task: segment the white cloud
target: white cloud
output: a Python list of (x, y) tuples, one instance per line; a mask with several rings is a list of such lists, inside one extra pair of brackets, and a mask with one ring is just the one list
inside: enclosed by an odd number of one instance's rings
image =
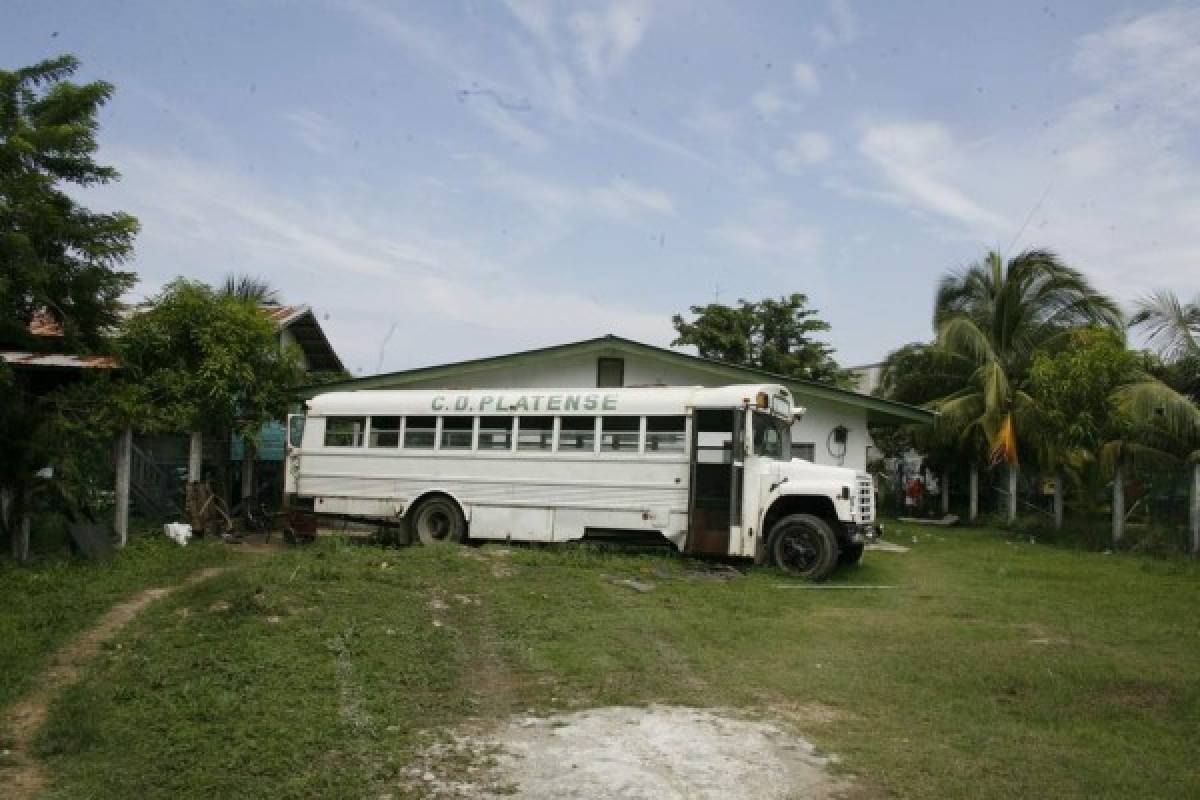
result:
[(337, 150), (340, 143), (344, 138), (343, 132), (339, 126), (323, 114), (310, 109), (298, 109), (284, 114), (284, 119), (293, 126), (293, 134), (310, 149), (320, 155), (328, 155)]
[(647, 3), (636, 0), (615, 0), (600, 10), (577, 11), (569, 17), (568, 26), (575, 37), (577, 58), (594, 79), (605, 79), (620, 70), (629, 56), (642, 40), (650, 21), (650, 8)]
[(753, 204), (746, 212), (719, 225), (714, 232), (714, 238), (721, 244), (733, 250), (739, 257), (780, 269), (791, 269), (812, 259), (820, 249), (822, 237), (818, 228), (802, 221), (795, 209), (785, 201), (778, 199), (764, 199)]
[(553, 7), (549, 0), (504, 0), (505, 5), (517, 20), (538, 39), (548, 46), (552, 44)]
[(751, 99), (751, 104), (763, 117), (772, 118), (789, 105), (777, 89), (770, 87), (766, 87), (754, 93)]
[(819, 80), (815, 71), (809, 64), (802, 62), (796, 62), (793, 66), (792, 74), (794, 83), (799, 91), (805, 94), (814, 95), (819, 93), (821, 88)]
[[(108, 156), (124, 175), (123, 182), (98, 189), (92, 204), (125, 209), (138, 216), (144, 228), (138, 242), (139, 293), (153, 291), (177, 274), (215, 283), (233, 269), (261, 275), (280, 288), (286, 300), (310, 303), (333, 316), (326, 326), (334, 345), (350, 368), (375, 369), (380, 340), (394, 320), (400, 327), (389, 348), (389, 367), (414, 366), (414, 359), (436, 361), (551, 343), (610, 332), (659, 343), (670, 341), (668, 314), (639, 309), (635, 298), (614, 302), (568, 289), (548, 288), (523, 278), (513, 259), (517, 248), (499, 248), (483, 234), (434, 214), (420, 220), (418, 195), (399, 207), (380, 208), (373, 199), (344, 192), (278, 192), (253, 179), (210, 164), (175, 155), (149, 155), (109, 150)], [(593, 192), (547, 192), (542, 201), (579, 203), (588, 211), (609, 215), (671, 212), (673, 207), (664, 193), (628, 182), (615, 181)], [(479, 332), (488, 333), (483, 351)]]
[(954, 184), (956, 168), (960, 161), (957, 145), (944, 125), (927, 121), (882, 123), (868, 127), (860, 142), (859, 151), (878, 167), (895, 192), (911, 207), (943, 216), (963, 224), (982, 235), (993, 235), (998, 231), (1008, 229), (1009, 223), (1001, 216), (981, 206)]
[(616, 217), (631, 218), (643, 213), (672, 216), (675, 214), (675, 206), (670, 196), (662, 190), (641, 185), (621, 177), (606, 186), (591, 190), (589, 197), (595, 207)]
[(832, 145), (828, 137), (817, 131), (804, 131), (792, 135), (790, 143), (786, 146), (775, 151), (774, 157), (776, 165), (784, 172), (799, 173), (808, 167), (828, 161), (832, 153)]
[(856, 15), (847, 0), (832, 0), (829, 4), (830, 21), (817, 24), (812, 31), (813, 36), (819, 46), (824, 49), (851, 44), (857, 40), (859, 35), (859, 28)]

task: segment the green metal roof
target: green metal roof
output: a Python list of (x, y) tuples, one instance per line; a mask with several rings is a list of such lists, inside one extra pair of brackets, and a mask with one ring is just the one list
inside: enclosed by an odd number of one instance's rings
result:
[(691, 355), (609, 334), (601, 337), (513, 353), (369, 376), (315, 386), (303, 387), (296, 392), (299, 397), (306, 399), (327, 391), (404, 388), (414, 383), (432, 381), (444, 378), (460, 378), (471, 373), (502, 367), (513, 367), (551, 357), (617, 350), (652, 358), (700, 371), (729, 382), (771, 382), (787, 385), (795, 397), (816, 397), (867, 409), (869, 421), (880, 423), (930, 422), (936, 413), (923, 408), (880, 398), (816, 381), (797, 379), (754, 368), (739, 366)]

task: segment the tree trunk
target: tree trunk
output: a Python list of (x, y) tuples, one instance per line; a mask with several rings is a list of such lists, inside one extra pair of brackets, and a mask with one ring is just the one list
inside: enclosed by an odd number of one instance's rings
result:
[(1064, 479), (1060, 473), (1055, 476), (1055, 487), (1053, 504), (1054, 518), (1054, 526), (1056, 531), (1061, 530), (1063, 524), (1064, 512)]
[(1112, 529), (1113, 547), (1119, 546), (1124, 536), (1125, 515), (1123, 481), (1123, 468), (1118, 464), (1115, 469), (1113, 484), (1112, 519)]
[(969, 523), (975, 523), (978, 517), (979, 503), (979, 479), (978, 464), (972, 463), (970, 467), (969, 510)]
[(127, 427), (119, 435), (116, 445), (114, 529), (118, 548), (125, 546), (128, 540), (132, 447), (132, 429)]
[(942, 478), (941, 495), (941, 509), (943, 516), (949, 515), (950, 501), (950, 475), (948, 469), (943, 472)]
[(1193, 478), (1191, 492), (1191, 504), (1190, 515), (1192, 546), (1192, 553), (1200, 556), (1200, 462), (1193, 466)]
[(1011, 463), (1008, 467), (1008, 503), (1007, 520), (1009, 525), (1015, 524), (1017, 515), (1017, 499), (1019, 466)]

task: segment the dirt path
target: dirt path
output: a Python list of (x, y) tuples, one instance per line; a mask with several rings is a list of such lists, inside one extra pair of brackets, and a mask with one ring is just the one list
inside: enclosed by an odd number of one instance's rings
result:
[(44, 791), (48, 783), (43, 768), (30, 754), (30, 744), (46, 720), (50, 705), (63, 690), (78, 681), (84, 667), (95, 658), (104, 644), (111, 640), (147, 606), (181, 588), (207, 580), (230, 568), (214, 567), (201, 570), (190, 575), (176, 586), (164, 588), (149, 588), (114, 606), (90, 629), (82, 633), (56, 653), (50, 665), (41, 675), (38, 687), (31, 693), (11, 706), (4, 716), (4, 730), (10, 738), (11, 757), (14, 767), (0, 772), (0, 776), (8, 783), (6, 797), (10, 800), (29, 800)]

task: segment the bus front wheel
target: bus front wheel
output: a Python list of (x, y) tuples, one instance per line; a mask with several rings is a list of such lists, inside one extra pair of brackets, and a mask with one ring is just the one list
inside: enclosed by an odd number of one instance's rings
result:
[(460, 543), (466, 539), (466, 521), (456, 502), (447, 497), (435, 496), (421, 502), (414, 512), (412, 519), (412, 529), (422, 544), (429, 545), (441, 542)]
[(819, 517), (807, 514), (792, 514), (782, 518), (772, 528), (768, 542), (769, 551), (773, 562), (780, 569), (795, 576), (816, 581), (822, 580), (830, 574), (838, 564), (839, 551), (835, 534), (827, 522)]

